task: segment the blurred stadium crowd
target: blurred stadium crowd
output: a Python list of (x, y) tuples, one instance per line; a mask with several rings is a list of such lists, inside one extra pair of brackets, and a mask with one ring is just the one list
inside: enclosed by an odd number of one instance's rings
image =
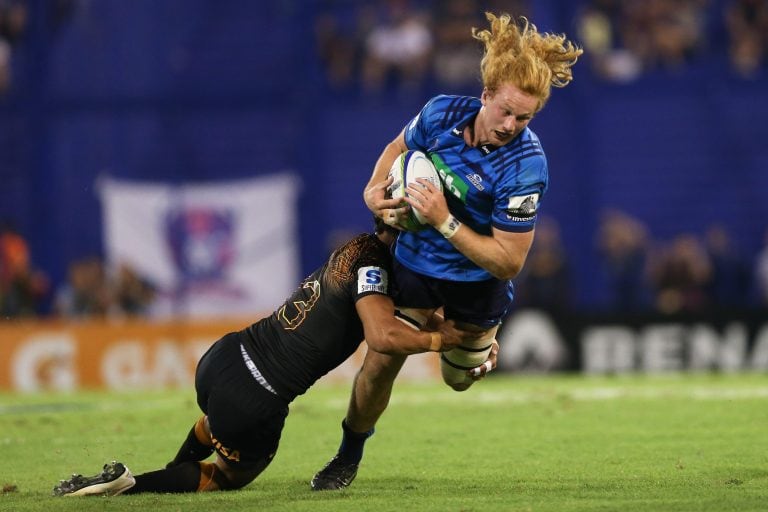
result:
[[(631, 313), (700, 314), (715, 310), (730, 311), (749, 309), (768, 309), (768, 230), (762, 251), (755, 256), (744, 254), (732, 242), (726, 228), (720, 224), (711, 226), (703, 238), (684, 232), (668, 242), (654, 240), (646, 225), (622, 211), (609, 211), (602, 217), (595, 242), (601, 261), (602, 276), (594, 276), (602, 285), (609, 312)], [(45, 303), (52, 300), (52, 315), (71, 319), (141, 317), (149, 314), (155, 294), (154, 286), (127, 265), (121, 265), (113, 274), (107, 271), (103, 261), (95, 256), (70, 263), (66, 282), (52, 290), (45, 272), (34, 266), (24, 237), (6, 226), (0, 233), (0, 318), (34, 317), (45, 311)], [(577, 310), (569, 260), (560, 236), (560, 227), (554, 219), (545, 217), (538, 222), (536, 238), (524, 270), (516, 280), (516, 303), (518, 307), (542, 308), (555, 313)]]
[[(429, 81), (454, 88), (477, 85), (479, 48), (466, 27), (482, 27), (485, 22), (482, 14), (485, 10), (530, 16), (533, 9), (530, 0), (387, 0), (375, 2), (361, 2), (354, 0), (319, 0), (315, 6), (315, 41), (329, 84), (338, 89), (357, 87), (369, 94), (396, 84), (407, 91), (420, 87)], [(586, 56), (596, 75), (610, 81), (631, 81), (643, 73), (658, 68), (674, 69), (711, 56), (721, 48), (726, 48), (728, 62), (734, 72), (746, 78), (754, 77), (765, 65), (768, 48), (768, 3), (764, 0), (583, 0), (576, 3), (575, 37), (586, 50)], [(29, 24), (29, 0), (0, 0), (0, 95), (8, 90), (12, 80), (12, 59), (14, 46), (23, 38)], [(72, 11), (85, 2), (74, 0), (50, 0), (53, 26), (65, 22)]]
[[(372, 94), (394, 85), (407, 93), (432, 82), (452, 90), (477, 86), (479, 49), (466, 27), (484, 27), (483, 10), (532, 16), (533, 3), (525, 0), (392, 0), (376, 3), (364, 3), (340, 0), (322, 1), (316, 24), (317, 45), (331, 87), (341, 90), (359, 88), (363, 93)], [(754, 77), (765, 64), (768, 41), (768, 2), (761, 0), (588, 0), (577, 3), (574, 24), (576, 38), (585, 49), (585, 54), (596, 76), (608, 81), (628, 82), (653, 69), (680, 69), (699, 60), (711, 58), (721, 48), (726, 48), (728, 64), (737, 75), (747, 78)]]
[(26, 240), (9, 226), (0, 228), (0, 319), (35, 317), (47, 312), (53, 316), (68, 319), (140, 317), (147, 314), (154, 298), (154, 289), (152, 284), (143, 279), (129, 266), (120, 266), (114, 274), (108, 272), (102, 259), (95, 256), (70, 262), (66, 282), (54, 287), (44, 271), (35, 267)]
[[(483, 26), (482, 10), (528, 15), (534, 8), (532, 0), (390, 0), (373, 3), (348, 0), (326, 0), (312, 3), (314, 14), (313, 41), (328, 90), (344, 97), (404, 96), (437, 88), (446, 92), (477, 94), (479, 48), (466, 27)], [(660, 69), (675, 72), (704, 60), (722, 59), (730, 73), (744, 80), (759, 80), (766, 72), (768, 44), (768, 0), (585, 0), (574, 3), (574, 39), (586, 48), (585, 61), (595, 80), (625, 84)], [(600, 275), (593, 276), (607, 307), (618, 311), (701, 312), (716, 308), (768, 308), (768, 219), (750, 219), (765, 224), (765, 239), (757, 252), (738, 247), (725, 224), (713, 224), (703, 234), (681, 233), (671, 239), (657, 239), (653, 227), (623, 211), (613, 210), (601, 215), (592, 244), (600, 258)], [(110, 273), (99, 256), (69, 261), (66, 279), (59, 283), (49, 278), (47, 269), (39, 267), (24, 234), (8, 223), (0, 233), (0, 319), (50, 314), (70, 318), (144, 315), (151, 307), (154, 286), (125, 265)], [(573, 280), (573, 256), (566, 252), (557, 220), (542, 217), (526, 268), (517, 281), (517, 304), (559, 310), (580, 309)], [(0, 98), (14, 87), (14, 52), (29, 30), (31, 0), (0, 0)], [(76, 0), (52, 0), (53, 24), (65, 23), (70, 13), (85, 4)], [(356, 195), (348, 201), (362, 201)]]

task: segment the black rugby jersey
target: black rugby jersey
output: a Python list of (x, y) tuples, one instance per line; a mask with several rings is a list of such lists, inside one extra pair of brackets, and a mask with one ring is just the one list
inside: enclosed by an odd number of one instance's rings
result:
[(389, 277), (391, 273), (391, 259), (389, 247), (372, 234), (362, 234), (354, 238), (333, 253), (326, 264), (308, 276), (286, 301), (271, 315), (245, 329), (248, 340), (244, 347), (256, 368), (249, 368), (257, 379), (259, 372), (263, 380), (262, 385), (271, 387), (280, 397), (290, 400), (303, 393), (318, 379), (339, 365), (355, 351), (364, 338), (363, 326), (355, 307), (356, 300), (370, 294), (389, 294)]

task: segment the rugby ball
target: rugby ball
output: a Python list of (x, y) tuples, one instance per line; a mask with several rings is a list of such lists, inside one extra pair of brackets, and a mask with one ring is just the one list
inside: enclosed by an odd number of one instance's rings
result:
[(469, 388), (475, 381), (467, 373), (467, 371), (481, 365), (487, 360), (492, 348), (492, 340), (485, 339), (481, 339), (474, 342), (464, 342), (450, 350), (440, 353), (440, 360), (441, 372), (444, 382), (457, 391), (463, 391)]
[[(427, 155), (420, 151), (408, 150), (397, 157), (388, 174), (393, 177), (393, 181), (388, 190), (388, 195), (394, 199), (401, 199), (407, 196), (407, 187), (414, 182), (418, 185), (417, 178), (429, 179), (442, 193), (443, 187), (437, 170)], [(426, 220), (411, 207), (408, 212), (397, 220), (398, 225), (408, 231), (418, 231), (428, 226)], [(401, 205), (408, 205), (404, 200)]]

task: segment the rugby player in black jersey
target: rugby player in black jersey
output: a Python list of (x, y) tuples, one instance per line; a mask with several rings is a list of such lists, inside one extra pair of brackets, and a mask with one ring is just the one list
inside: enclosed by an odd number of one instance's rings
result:
[[(457, 330), (453, 323), (436, 316), (429, 326), (431, 332), (416, 330), (397, 318), (389, 290), (391, 271), (390, 243), (395, 236), (383, 222), (377, 222), (376, 234), (360, 234), (334, 252), (323, 266), (311, 274), (273, 314), (238, 332), (227, 334), (211, 346), (198, 363), (195, 382), (198, 403), (204, 414), (194, 425), (175, 457), (165, 468), (135, 476), (120, 462), (107, 463), (100, 474), (90, 477), (76, 475), (54, 487), (53, 494), (59, 496), (125, 494), (147, 492), (188, 492), (238, 489), (253, 481), (269, 464), (276, 453), (290, 402), (303, 393), (318, 379), (347, 359), (365, 338), (369, 349), (387, 354), (408, 354), (445, 350), (484, 334)], [(215, 462), (204, 461), (215, 452)]]

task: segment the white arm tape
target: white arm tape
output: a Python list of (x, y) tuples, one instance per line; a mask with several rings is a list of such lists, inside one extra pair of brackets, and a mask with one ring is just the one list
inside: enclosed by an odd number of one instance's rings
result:
[(450, 213), (448, 217), (437, 229), (447, 240), (453, 237), (461, 226), (461, 223)]

